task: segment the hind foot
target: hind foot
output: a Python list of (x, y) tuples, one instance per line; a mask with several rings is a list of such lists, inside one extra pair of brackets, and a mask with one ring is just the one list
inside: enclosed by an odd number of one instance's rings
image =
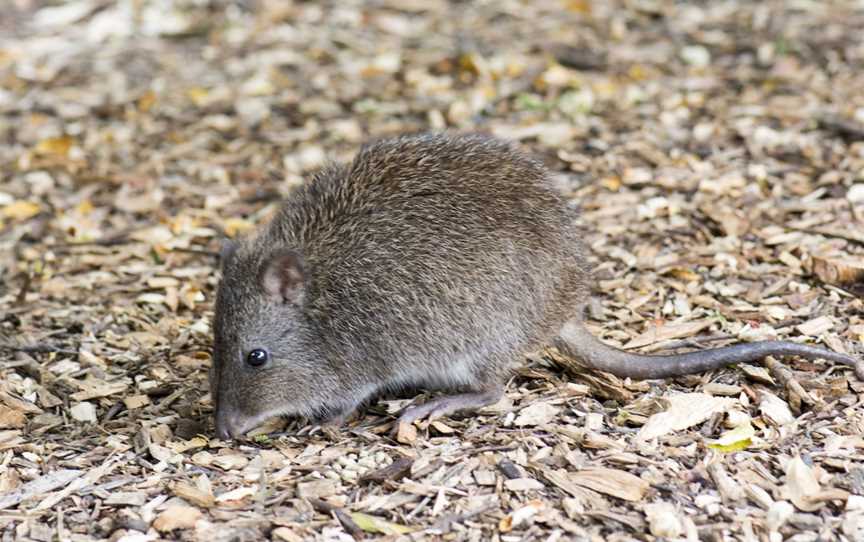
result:
[(411, 424), (424, 418), (430, 421), (459, 411), (468, 410), (475, 410), (495, 403), (503, 396), (503, 388), (479, 392), (473, 392), (439, 397), (418, 405), (411, 406), (403, 410), (392, 431), (396, 433), (402, 424)]

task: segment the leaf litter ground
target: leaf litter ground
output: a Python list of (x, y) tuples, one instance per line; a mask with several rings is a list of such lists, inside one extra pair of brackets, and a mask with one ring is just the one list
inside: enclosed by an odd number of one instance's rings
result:
[(778, 337), (862, 355), (864, 272), (864, 11), (854, 3), (464, 2), (119, 1), (79, 0), (58, 4), (17, 0), (0, 21), (0, 313), (0, 521), (3, 540), (349, 540), (364, 537), (458, 540), (864, 540), (864, 389), (848, 369), (801, 361), (739, 367), (663, 382), (632, 382), (585, 370), (552, 350), (530, 354), (501, 403), (474, 416), (441, 420), (387, 435), (402, 400), (383, 400), (338, 432), (326, 432), (297, 420), (275, 421), (241, 444), (213, 440), (206, 380), (219, 238), (243, 233), (266, 219), (286, 194), (325, 161), (347, 159), (366, 138), (426, 129), (480, 130), (519, 141), (553, 168), (562, 190), (581, 206), (598, 278), (589, 324), (608, 342), (649, 353)]

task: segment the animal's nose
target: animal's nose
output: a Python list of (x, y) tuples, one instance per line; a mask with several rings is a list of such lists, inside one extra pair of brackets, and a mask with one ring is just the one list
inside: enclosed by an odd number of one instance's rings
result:
[(238, 432), (237, 422), (236, 418), (223, 411), (221, 412), (217, 412), (216, 417), (216, 434), (220, 440), (230, 440), (234, 438)]

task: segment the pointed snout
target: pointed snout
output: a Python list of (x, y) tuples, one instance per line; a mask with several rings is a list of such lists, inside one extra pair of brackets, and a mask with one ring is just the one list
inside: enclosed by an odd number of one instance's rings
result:
[(230, 440), (235, 438), (243, 433), (243, 422), (235, 415), (231, 414), (224, 409), (218, 409), (215, 416), (215, 427), (217, 437), (222, 440)]

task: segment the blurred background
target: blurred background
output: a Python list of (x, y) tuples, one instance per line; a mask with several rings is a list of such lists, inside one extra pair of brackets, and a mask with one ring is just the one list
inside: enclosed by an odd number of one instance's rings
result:
[[(113, 212), (151, 214), (149, 219), (203, 221), (233, 232), (254, 206), (284, 192), (328, 159), (345, 159), (366, 138), (426, 129), (477, 129), (525, 142), (566, 176), (567, 186), (592, 185), (616, 192), (623, 186), (653, 185), (678, 191), (744, 189), (751, 179), (769, 185), (780, 177), (787, 189), (804, 196), (822, 183), (835, 194), (861, 174), (862, 73), (864, 16), (860, 3), (783, 2), (443, 1), (308, 2), (272, 0), (152, 0), (43, 2), (15, 0), (0, 18), (0, 131), (4, 206), (23, 198), (34, 205), (5, 211), (6, 222), (31, 212), (52, 212), (43, 234), (65, 241), (89, 240), (117, 234), (126, 224), (111, 224)], [(814, 139), (820, 129), (839, 138), (827, 145)], [(93, 212), (75, 207), (85, 201), (96, 202)]]
[[(544, 159), (558, 175), (562, 191), (581, 203), (595, 253), (604, 260), (598, 276), (618, 279), (630, 269), (660, 269), (679, 260), (675, 240), (693, 244), (710, 257), (711, 272), (721, 277), (742, 255), (714, 262), (714, 253), (754, 248), (757, 262), (778, 261), (798, 272), (813, 246), (841, 251), (862, 244), (860, 205), (864, 198), (864, 10), (860, 2), (713, 2), (548, 0), (544, 1), (372, 1), (74, 0), (66, 2), (13, 1), (0, 17), (0, 251), (5, 287), (28, 285), (37, 274), (51, 283), (54, 253), (45, 248), (80, 243), (124, 245), (117, 262), (140, 253), (162, 262), (195, 254), (202, 265), (218, 247), (218, 238), (245, 232), (271, 213), (281, 198), (327, 160), (346, 160), (365, 139), (428, 129), (479, 130), (518, 141)], [(188, 305), (213, 283), (188, 285)], [(825, 237), (804, 235), (819, 229)]]

